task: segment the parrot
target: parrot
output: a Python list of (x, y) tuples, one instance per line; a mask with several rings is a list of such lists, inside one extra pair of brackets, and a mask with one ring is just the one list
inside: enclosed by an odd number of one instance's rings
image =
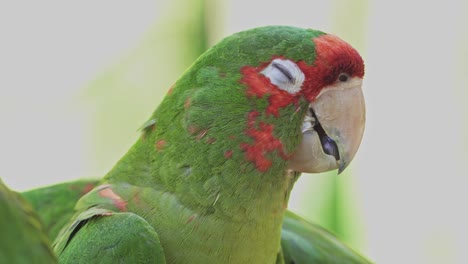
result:
[[(55, 239), (53, 247), (60, 263), (90, 262), (95, 263), (271, 263), (372, 263), (346, 246), (331, 234), (319, 227), (303, 220), (287, 210), (290, 193), (301, 173), (318, 173), (333, 170), (343, 171), (353, 159), (361, 143), (365, 125), (365, 105), (362, 87), (364, 72), (364, 62), (358, 52), (350, 45), (336, 36), (317, 30), (286, 26), (265, 26), (239, 32), (225, 38), (202, 54), (169, 89), (164, 99), (141, 129), (143, 134), (130, 149), (99, 182), (93, 180), (83, 184), (78, 199), (70, 199), (59, 211), (66, 215), (74, 214), (57, 235), (57, 231), (48, 234)], [(52, 225), (55, 231), (61, 224), (56, 222)], [(57, 195), (73, 185), (67, 184)], [(28, 193), (31, 200), (34, 195), (34, 190)]]
[(9, 189), (0, 178), (0, 245), (0, 263), (23, 263), (27, 264), (36, 263), (57, 263), (57, 260), (52, 250), (52, 244), (45, 232), (40, 219), (31, 206), (20, 194)]

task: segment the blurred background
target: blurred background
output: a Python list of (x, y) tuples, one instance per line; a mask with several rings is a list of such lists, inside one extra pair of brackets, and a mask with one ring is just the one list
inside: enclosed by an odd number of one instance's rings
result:
[(468, 263), (468, 210), (468, 173), (464, 170), (468, 160), (468, 108), (465, 101), (468, 97), (468, 2), (455, 0), (437, 1), (372, 0), (293, 1), (217, 0), (101, 1), (77, 1), (65, 3), (60, 1), (43, 0), (38, 2), (1, 2), (0, 11), (0, 175), (8, 185), (18, 191), (78, 178), (103, 176), (139, 137), (137, 130), (155, 109), (170, 86), (199, 54), (224, 37), (240, 30), (270, 24), (283, 24), (314, 28), (335, 34), (352, 44), (362, 55), (367, 65), (364, 89), (367, 102), (367, 126), (362, 145), (354, 161), (344, 174), (303, 175), (291, 198), (290, 209), (331, 230), (352, 247), (378, 263)]

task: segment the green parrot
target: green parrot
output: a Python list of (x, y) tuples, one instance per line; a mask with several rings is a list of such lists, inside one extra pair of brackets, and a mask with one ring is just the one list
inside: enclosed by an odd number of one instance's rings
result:
[[(358, 52), (338, 37), (315, 30), (284, 26), (268, 26), (240, 32), (224, 39), (200, 56), (169, 90), (166, 97), (143, 127), (142, 136), (95, 188), (82, 196), (75, 205), (76, 213), (55, 239), (54, 249), (61, 263), (90, 262), (163, 263), (369, 263), (322, 229), (304, 221), (286, 211), (290, 193), (301, 172), (315, 173), (338, 169), (339, 173), (347, 167), (357, 152), (363, 134), (365, 121), (365, 106), (361, 87), (364, 74), (364, 63)], [(60, 210), (68, 215), (72, 203), (67, 202)], [(97, 183), (90, 181), (92, 187)]]
[(9, 189), (0, 178), (0, 263), (13, 263), (17, 264), (22, 263), (28, 264), (35, 263), (57, 263), (57, 260), (52, 250), (50, 241), (45, 233), (41, 222), (31, 206), (21, 195)]

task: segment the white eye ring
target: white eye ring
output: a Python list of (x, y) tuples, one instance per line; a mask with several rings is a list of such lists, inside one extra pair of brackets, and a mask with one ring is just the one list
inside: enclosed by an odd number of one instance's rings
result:
[(278, 59), (274, 59), (261, 73), (270, 79), (271, 83), (275, 85), (280, 89), (286, 91), (291, 94), (294, 94), (300, 91), (305, 78), (304, 74), (297, 65), (297, 64), (290, 60)]

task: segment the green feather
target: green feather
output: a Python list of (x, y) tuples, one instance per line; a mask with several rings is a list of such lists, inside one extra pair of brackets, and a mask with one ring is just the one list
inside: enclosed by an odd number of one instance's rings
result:
[(8, 189), (0, 178), (0, 257), (0, 263), (28, 263), (57, 263), (56, 259), (50, 247), (50, 241), (45, 233), (41, 222), (36, 214), (26, 200), (18, 194)]
[(60, 230), (69, 220), (74, 214), (75, 205), (79, 198), (92, 189), (98, 184), (98, 180), (91, 179), (89, 180), (81, 180), (59, 184), (27, 191), (22, 193), (25, 198), (33, 207), (38, 214), (44, 224), (45, 229), (49, 237), (53, 242)]
[(308, 222), (291, 212), (287, 211), (283, 223), (281, 244), (286, 264), (362, 264), (370, 264), (371, 262), (362, 257), (336, 238), (335, 236), (324, 229)]
[[(165, 264), (165, 258), (159, 238), (153, 227), (143, 218), (133, 213), (127, 212), (127, 208), (134, 207), (127, 203), (133, 198), (137, 197), (143, 189), (124, 184), (113, 186), (109, 185), (99, 186), (80, 199), (76, 205), (76, 210), (80, 211), (68, 226), (63, 229), (54, 244), (54, 249), (58, 256), (60, 263), (73, 263), (78, 259), (83, 263), (124, 263), (152, 263)], [(79, 241), (93, 241), (96, 243), (83, 243)], [(121, 203), (116, 206), (116, 201)]]

